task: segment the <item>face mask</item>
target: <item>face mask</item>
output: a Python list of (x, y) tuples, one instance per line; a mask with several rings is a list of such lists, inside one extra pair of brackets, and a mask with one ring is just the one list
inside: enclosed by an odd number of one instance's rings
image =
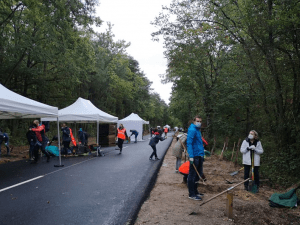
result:
[(201, 126), (201, 123), (199, 122), (195, 122), (195, 126), (198, 128), (202, 127)]
[(249, 139), (253, 139), (255, 137), (251, 134), (249, 134), (248, 137)]
[(123, 129), (122, 128), (120, 125), (119, 129)]

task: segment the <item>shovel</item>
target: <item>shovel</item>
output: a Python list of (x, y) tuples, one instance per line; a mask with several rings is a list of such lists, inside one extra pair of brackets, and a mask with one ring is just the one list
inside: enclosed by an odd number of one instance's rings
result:
[(252, 172), (251, 180), (249, 180), (248, 191), (249, 191), (255, 194), (256, 192), (257, 194), (257, 186), (254, 181), (254, 151), (252, 151), (252, 163), (251, 174)]
[(239, 174), (237, 173), (243, 169), (245, 168), (243, 167), (238, 170), (231, 173), (229, 174), (232, 176), (237, 175), (235, 174)]

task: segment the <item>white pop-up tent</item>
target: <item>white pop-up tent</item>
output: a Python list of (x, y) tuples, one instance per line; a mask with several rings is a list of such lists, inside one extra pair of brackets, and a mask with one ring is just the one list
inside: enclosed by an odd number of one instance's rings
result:
[[(143, 124), (149, 124), (149, 121), (146, 121), (141, 118), (136, 114), (135, 113), (131, 113), (130, 115), (126, 117), (121, 120), (118, 121), (118, 126), (121, 124), (123, 124), (127, 132), (127, 134), (129, 137), (131, 133), (130, 130), (136, 130), (139, 134), (137, 138), (137, 141), (142, 141), (143, 129)], [(131, 140), (135, 140), (135, 135), (131, 136)]]
[[(18, 94), (8, 89), (1, 84), (0, 85), (0, 119), (11, 119), (34, 118), (40, 118), (46, 116), (58, 122), (58, 108), (41, 103)], [(59, 150), (60, 148), (60, 139), (59, 128), (58, 130)], [(60, 165), (61, 163), (61, 157), (60, 159)]]
[(54, 120), (57, 120), (58, 112), (58, 108), (47, 105), (25, 97), (14, 92), (8, 89), (1, 84), (0, 85), (0, 119), (9, 119), (32, 118), (38, 118), (46, 116), (50, 117)]
[[(97, 122), (97, 146), (99, 143), (99, 123), (117, 123), (118, 121), (118, 117), (113, 116), (99, 109), (95, 106), (94, 106), (90, 100), (82, 99), (84, 98), (79, 97), (73, 104), (62, 109), (58, 110), (58, 115), (59, 121), (68, 122), (89, 123), (93, 122)], [(56, 121), (52, 119), (54, 118), (42, 118), (42, 121)]]

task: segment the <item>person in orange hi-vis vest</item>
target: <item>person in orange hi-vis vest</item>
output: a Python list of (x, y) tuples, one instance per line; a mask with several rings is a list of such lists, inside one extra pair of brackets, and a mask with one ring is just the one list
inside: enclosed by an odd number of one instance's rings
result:
[(118, 139), (118, 147), (120, 148), (115, 150), (120, 150), (120, 153), (119, 154), (123, 153), (122, 152), (123, 144), (124, 140), (128, 138), (126, 130), (123, 125), (124, 124), (120, 124), (118, 129), (117, 130), (116, 138)]
[(165, 137), (167, 137), (168, 129), (166, 126), (164, 129)]

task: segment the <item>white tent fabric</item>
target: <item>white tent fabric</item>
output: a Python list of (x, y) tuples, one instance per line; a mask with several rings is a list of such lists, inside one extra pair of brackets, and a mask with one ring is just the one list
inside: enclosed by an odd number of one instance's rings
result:
[(58, 113), (58, 108), (41, 103), (18, 94), (8, 89), (1, 84), (0, 85), (0, 119), (6, 119), (29, 118), (38, 118), (46, 116), (51, 118), (56, 121)]
[[(58, 108), (41, 103), (25, 97), (14, 92), (9, 90), (0, 83), (0, 119), (8, 119), (31, 118), (39, 118), (45, 116), (47, 116), (52, 119), (59, 123), (58, 118)], [(58, 128), (58, 144), (60, 150), (60, 134)], [(59, 154), (59, 161), (61, 166), (61, 154)]]
[[(102, 111), (95, 106), (88, 100), (79, 97), (73, 104), (60, 110), (58, 110), (58, 115), (59, 121), (68, 122), (77, 122), (82, 123), (97, 122), (97, 146), (99, 143), (99, 122), (104, 123), (117, 123), (118, 119), (118, 117), (116, 117)], [(45, 121), (55, 121), (51, 118), (43, 118), (40, 120)], [(97, 154), (98, 156), (98, 151)]]
[[(58, 110), (58, 113), (59, 121), (70, 122), (83, 122), (81, 123), (93, 122), (98, 121), (102, 123), (117, 123), (118, 119), (118, 117), (116, 117), (102, 111), (92, 104), (91, 101), (79, 97), (73, 104), (69, 106), (62, 109)], [(51, 118), (42, 118), (42, 121), (56, 121)]]
[[(141, 118), (136, 114), (135, 113), (131, 113), (130, 115), (126, 117), (121, 120), (118, 121), (118, 126), (121, 124), (123, 124), (127, 132), (127, 134), (129, 137), (131, 133), (130, 130), (136, 130), (139, 134), (137, 138), (137, 141), (142, 141), (143, 124), (149, 124), (149, 121), (146, 121)], [(133, 134), (131, 137), (131, 141), (135, 141), (135, 137)]]

